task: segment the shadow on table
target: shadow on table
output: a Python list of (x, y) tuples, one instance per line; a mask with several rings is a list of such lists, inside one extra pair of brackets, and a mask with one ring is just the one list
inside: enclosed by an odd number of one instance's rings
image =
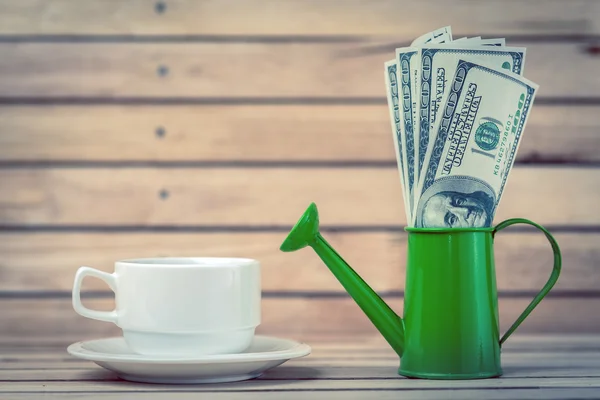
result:
[(311, 380), (322, 379), (323, 373), (321, 369), (310, 367), (288, 366), (282, 366), (269, 370), (255, 380), (265, 381), (270, 380)]
[(288, 367), (287, 366), (273, 368), (262, 375), (256, 378), (248, 380), (235, 382), (186, 384), (172, 384), (146, 383), (129, 381), (119, 377), (116, 373), (102, 368), (83, 371), (77, 375), (77, 381), (83, 381), (94, 382), (97, 384), (103, 384), (112, 385), (117, 384), (129, 387), (136, 387), (138, 388), (151, 386), (154, 387), (178, 387), (182, 388), (186, 387), (203, 388), (208, 390), (213, 389), (219, 389), (226, 386), (230, 389), (234, 389), (237, 385), (241, 390), (246, 386), (250, 385), (254, 387), (259, 386), (266, 386), (270, 384), (285, 385), (286, 381), (311, 380), (322, 379), (322, 371), (316, 368), (306, 367)]
[(507, 366), (503, 367), (503, 374), (500, 378), (549, 378), (594, 377), (600, 377), (600, 368), (592, 368), (588, 365), (558, 366), (547, 365), (545, 366)]

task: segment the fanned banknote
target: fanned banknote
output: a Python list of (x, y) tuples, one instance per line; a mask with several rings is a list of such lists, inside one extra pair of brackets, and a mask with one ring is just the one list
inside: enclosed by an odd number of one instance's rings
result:
[(428, 32), (413, 40), (411, 46), (421, 45), (426, 44), (431, 42), (438, 43), (447, 41), (452, 40), (452, 35), (451, 26), (446, 26), (433, 31)]
[[(396, 57), (399, 71), (404, 71), (402, 60), (409, 71), (410, 84), (405, 87), (401, 87), (401, 93), (406, 97), (410, 97), (410, 112), (401, 113), (401, 117), (407, 117), (402, 122), (403, 126), (409, 123), (404, 133), (407, 138), (406, 154), (405, 158), (409, 164), (405, 172), (405, 179), (412, 197), (409, 200), (409, 206), (414, 212), (415, 196), (414, 189), (418, 183), (423, 160), (420, 155), (426, 153), (426, 147), (421, 148), (421, 143), (427, 144), (428, 136), (421, 137), (422, 127), (421, 129), (420, 106), (421, 94), (423, 88), (421, 61), (421, 46), (433, 46), (456, 47), (456, 43), (450, 35), (436, 35), (435, 40), (420, 44), (414, 41), (411, 47), (396, 49)], [(479, 37), (465, 38), (457, 39), (461, 46), (472, 47), (502, 45), (503, 38), (483, 40)], [(405, 79), (399, 79), (402, 84)]]
[(493, 38), (491, 39), (482, 39), (479, 44), (485, 46), (497, 46), (502, 47), (506, 45), (506, 43), (505, 38)]
[[(397, 163), (400, 175), (406, 215), (408, 221), (412, 220), (412, 208), (414, 196), (413, 187), (416, 180), (414, 176), (414, 139), (412, 135), (412, 117), (406, 126), (407, 119), (402, 117), (406, 107), (414, 108), (412, 104), (406, 106), (407, 97), (410, 104), (410, 85), (400, 85), (400, 79), (405, 80), (408, 76), (399, 74), (401, 66), (396, 58), (385, 62), (385, 78), (387, 99), (390, 116)], [(425, 34), (414, 40), (412, 44), (442, 43), (452, 40), (451, 28), (447, 26)], [(413, 111), (408, 111), (410, 115)]]
[[(400, 177), (402, 194), (405, 205), (409, 204), (407, 194), (405, 175), (405, 146), (401, 131), (401, 126), (399, 106), (399, 98), (397, 72), (397, 65), (394, 59), (385, 63), (385, 78), (387, 99), (393, 137), (397, 164)], [(405, 211), (408, 222), (412, 219), (411, 210), (409, 206), (405, 206)]]
[(462, 46), (464, 44), (471, 44), (477, 46), (505, 46), (505, 38), (497, 38), (483, 39), (480, 37), (474, 37), (470, 38), (464, 37), (452, 41), (446, 44), (450, 45), (459, 44)]
[(447, 82), (455, 73), (459, 59), (498, 69), (502, 68), (510, 70), (518, 74), (522, 74), (525, 60), (526, 49), (521, 47), (506, 47), (486, 46), (472, 47), (467, 44), (456, 47), (441, 45), (424, 45), (419, 50), (420, 68), (421, 72), (419, 121), (420, 131), (418, 149), (418, 153), (415, 157), (415, 167), (418, 177), (417, 186), (421, 180), (421, 173), (426, 155), (430, 146), (429, 139), (436, 122), (439, 108), (446, 100), (448, 92)]
[(492, 68), (464, 60), (458, 60), (456, 70), (450, 82), (450, 89), (432, 136), (432, 146), (425, 159), (423, 175), (418, 188), (418, 202), (412, 219), (415, 227), (490, 227), (509, 174), (537, 91), (538, 85), (519, 75), (502, 68)]
[[(405, 195), (405, 204), (412, 218), (414, 198), (414, 189), (418, 179), (415, 167), (415, 144), (419, 140), (414, 135), (418, 130), (415, 126), (417, 107), (416, 103), (419, 77), (418, 76), (419, 69), (414, 56), (419, 53), (417, 47), (396, 48), (396, 57), (395, 62), (399, 93), (400, 110), (399, 114), (401, 131), (400, 135), (402, 159), (404, 163), (402, 169), (404, 175)], [(448, 26), (436, 31), (430, 32), (414, 41), (411, 45), (418, 45), (428, 43), (443, 43), (452, 41), (451, 31)], [(392, 61), (385, 64), (389, 65)]]
[(507, 47), (505, 38), (464, 37), (453, 39), (450, 25), (418, 36), (409, 46), (395, 49), (395, 59), (385, 62), (385, 84), (393, 139), (408, 225), (420, 227), (433, 227), (490, 226), (504, 190), (538, 86), (523, 77), (526, 49), (521, 47)]

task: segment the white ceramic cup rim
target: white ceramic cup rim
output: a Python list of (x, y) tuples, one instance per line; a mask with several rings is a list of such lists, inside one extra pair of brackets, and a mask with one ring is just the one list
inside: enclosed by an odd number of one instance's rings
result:
[(125, 259), (116, 261), (115, 265), (130, 267), (156, 267), (167, 266), (171, 268), (240, 268), (259, 264), (258, 260), (249, 258), (225, 257), (158, 257), (136, 258)]

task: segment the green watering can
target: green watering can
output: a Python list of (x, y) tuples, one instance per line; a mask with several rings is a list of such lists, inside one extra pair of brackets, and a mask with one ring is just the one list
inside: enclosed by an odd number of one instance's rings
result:
[[(319, 232), (319, 218), (316, 205), (312, 203), (289, 233), (279, 249), (288, 253), (310, 245), (383, 336), (400, 358), (399, 374), (410, 378), (447, 379), (472, 379), (502, 376), (500, 361), (500, 347), (552, 288), (558, 279), (561, 268), (561, 254), (557, 243), (548, 231), (534, 222), (518, 218), (504, 221), (494, 227), (484, 228), (404, 228), (408, 233), (408, 247), (406, 281), (404, 295), (404, 318), (398, 316), (361, 278), (326, 241)], [(541, 230), (550, 242), (554, 255), (553, 271), (547, 283), (507, 332), (500, 338), (493, 246), (494, 235), (500, 230), (517, 223), (529, 224)]]

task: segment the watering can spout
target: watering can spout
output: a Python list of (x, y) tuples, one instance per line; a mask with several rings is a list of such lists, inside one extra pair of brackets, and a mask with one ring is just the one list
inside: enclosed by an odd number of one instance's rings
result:
[(313, 249), (375, 326), (397, 354), (401, 357), (404, 349), (404, 322), (362, 279), (325, 240), (319, 232), (319, 220), (318, 211), (315, 203), (311, 203), (280, 246), (280, 250), (286, 252), (296, 251), (307, 246), (313, 247)]

